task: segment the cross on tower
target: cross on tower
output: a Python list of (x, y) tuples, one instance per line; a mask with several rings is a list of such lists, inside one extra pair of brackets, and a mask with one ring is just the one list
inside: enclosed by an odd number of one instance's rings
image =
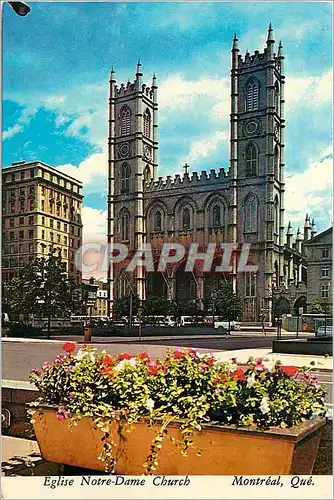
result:
[(190, 167), (186, 162), (184, 166), (183, 167), (183, 168), (185, 172), (185, 174), (188, 174), (188, 170)]

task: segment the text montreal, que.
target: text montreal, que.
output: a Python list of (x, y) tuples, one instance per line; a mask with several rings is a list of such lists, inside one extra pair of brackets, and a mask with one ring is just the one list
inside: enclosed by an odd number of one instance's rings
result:
[[(146, 478), (132, 478), (117, 475), (108, 478), (89, 476), (82, 476), (80, 480), (79, 486), (134, 486), (138, 487), (146, 485)], [(188, 476), (183, 477), (176, 479), (164, 476), (155, 476), (152, 482), (153, 486), (189, 486), (190, 480)], [(49, 476), (45, 476), (43, 485), (51, 488), (52, 489), (59, 487), (73, 486), (78, 481), (73, 478), (63, 477), (61, 476), (56, 479)]]
[(234, 476), (232, 483), (232, 486), (283, 486), (283, 484), (281, 480), (281, 476), (269, 476), (265, 478), (257, 477)]

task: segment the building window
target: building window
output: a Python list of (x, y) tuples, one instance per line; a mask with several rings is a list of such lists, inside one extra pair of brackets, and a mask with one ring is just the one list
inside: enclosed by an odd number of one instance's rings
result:
[(254, 273), (245, 273), (245, 297), (256, 297), (256, 274)]
[(57, 242), (60, 243), (61, 241), (61, 235), (58, 234), (57, 237)]
[(323, 284), (321, 287), (321, 297), (322, 299), (326, 299), (329, 298), (329, 284)]
[(151, 115), (149, 109), (145, 109), (147, 110), (144, 112), (143, 120), (144, 118), (144, 136), (148, 138), (150, 138), (151, 126)]
[(53, 228), (54, 227), (54, 223), (53, 219), (50, 219), (50, 228)]
[(30, 230), (28, 232), (28, 239), (33, 239), (33, 232), (34, 231)]
[(45, 193), (45, 186), (42, 186), (41, 189), (41, 193), (44, 197)]
[(151, 171), (149, 165), (147, 165), (144, 170), (144, 182), (147, 183), (151, 180)]
[(34, 176), (34, 169), (30, 169), (30, 177), (33, 178)]
[(41, 202), (41, 210), (44, 211), (45, 209), (45, 203), (43, 199)]
[(14, 227), (15, 224), (14, 219), (10, 219), (9, 223), (9, 227)]
[(275, 147), (274, 156), (274, 175), (275, 179), (279, 180), (280, 176), (279, 175), (279, 155), (278, 146)]
[(121, 193), (129, 193), (130, 183), (130, 167), (128, 164), (124, 164), (122, 165), (121, 174)]
[(322, 267), (321, 273), (321, 277), (329, 277), (329, 269), (328, 267), (324, 267), (323, 269)]
[(322, 252), (322, 258), (324, 259), (328, 259), (329, 257), (329, 249), (323, 249)]
[(220, 205), (216, 205), (213, 207), (212, 214), (212, 226), (215, 228), (221, 227), (222, 223), (221, 211), (222, 209)]
[(131, 112), (128, 106), (123, 106), (120, 116), (121, 122), (121, 135), (129, 135), (131, 132)]
[(11, 232), (10, 233), (10, 239), (9, 237), (10, 241), (14, 241), (15, 237), (15, 232), (13, 231)]
[(50, 232), (50, 239), (53, 243), (54, 239), (54, 236), (53, 232)]
[(130, 219), (129, 214), (127, 211), (123, 211), (123, 212), (121, 215), (121, 225), (120, 229), (121, 237), (123, 241), (128, 241), (129, 239), (129, 227)]
[(11, 197), (15, 197), (16, 193), (16, 190), (15, 189), (11, 189), (10, 191), (10, 195)]
[(257, 151), (256, 146), (252, 143), (247, 145), (245, 154), (246, 158), (246, 176), (250, 177), (251, 176), (256, 176), (257, 172)]
[(43, 215), (41, 221), (42, 225), (45, 225), (45, 218)]
[(63, 251), (63, 255), (66, 259), (67, 257), (67, 251), (65, 248)]
[(66, 236), (64, 236), (64, 244), (67, 245), (68, 240)]
[(61, 228), (60, 223), (58, 220), (57, 225), (57, 229), (60, 230), (60, 226)]
[(10, 211), (11, 213), (15, 213), (15, 204), (16, 203), (12, 202), (10, 204)]
[(25, 188), (20, 188), (20, 196), (23, 197), (25, 196)]
[(33, 251), (33, 244), (29, 244), (29, 253), (32, 253)]
[(67, 224), (64, 224), (64, 232), (67, 232)]
[(191, 217), (189, 207), (188, 209), (187, 207), (183, 209), (182, 218), (182, 228), (185, 230), (189, 230), (191, 225)]
[(22, 226), (24, 225), (24, 217), (20, 217), (19, 220), (19, 225)]
[(251, 194), (246, 200), (244, 210), (245, 210), (245, 214), (244, 231), (247, 232), (256, 232), (257, 230), (257, 201), (254, 195)]
[(25, 172), (23, 171), (22, 170), (20, 176), (22, 181), (23, 180), (25, 179)]
[(15, 182), (15, 174), (12, 174), (11, 177), (11, 182)]
[(154, 230), (160, 232), (162, 229), (162, 218), (160, 210), (155, 213), (154, 220)]
[(19, 239), (22, 240), (24, 239), (24, 231), (19, 231)]
[(274, 205), (274, 236), (275, 242), (277, 242), (279, 234), (279, 203), (277, 195), (275, 198)]
[(25, 202), (24, 200), (20, 200), (20, 211), (24, 211), (25, 207)]
[(258, 109), (259, 91), (259, 86), (257, 81), (253, 79), (251, 79), (247, 85), (246, 92), (246, 111), (251, 111), (256, 110)]
[(42, 234), (41, 232), (42, 236), (42, 239), (45, 239), (45, 230), (42, 230)]
[(33, 216), (29, 216), (29, 225), (33, 225), (34, 220)]
[(280, 115), (280, 95), (278, 82), (276, 82), (274, 91), (275, 109), (275, 110), (278, 115)]

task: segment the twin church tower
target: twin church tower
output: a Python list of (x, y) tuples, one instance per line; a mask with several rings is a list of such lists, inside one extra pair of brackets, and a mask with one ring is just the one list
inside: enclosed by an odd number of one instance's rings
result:
[[(257, 321), (261, 310), (265, 310), (270, 321), (273, 291), (284, 283), (287, 287), (293, 276), (293, 271), (284, 260), (284, 60), (282, 43), (275, 44), (273, 31), (270, 24), (264, 51), (240, 55), (237, 36), (233, 37), (231, 75), (230, 165), (223, 169), (189, 173), (186, 165), (184, 175), (158, 177), (158, 86), (154, 75), (150, 86), (144, 83), (139, 61), (134, 82), (117, 85), (115, 71), (111, 70), (109, 95), (108, 242), (124, 242), (132, 253), (145, 242), (152, 243), (156, 256), (163, 242), (181, 242), (187, 247), (193, 242), (203, 249), (210, 243), (250, 243), (252, 263), (258, 266), (257, 273), (237, 273), (235, 267), (230, 276), (238, 293), (244, 300), (244, 320)], [(224, 277), (213, 272), (207, 273), (195, 268), (193, 272), (185, 272), (183, 262), (163, 272), (145, 273), (144, 269), (136, 269), (133, 275), (125, 271), (126, 263), (115, 265), (108, 275), (111, 301), (130, 294), (130, 289), (142, 299), (150, 295), (176, 299), (182, 305), (196, 298), (199, 304), (208, 299)]]

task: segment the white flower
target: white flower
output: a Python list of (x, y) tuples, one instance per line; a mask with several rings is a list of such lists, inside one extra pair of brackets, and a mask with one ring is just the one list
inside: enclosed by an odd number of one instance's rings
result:
[(146, 405), (149, 410), (153, 410), (155, 403), (155, 401), (153, 399), (149, 398), (148, 400), (147, 398)]
[(254, 386), (255, 382), (255, 373), (252, 373), (247, 379), (247, 388), (250, 388)]
[(276, 362), (274, 360), (270, 359), (266, 359), (262, 361), (262, 363), (263, 367), (270, 372), (276, 371), (275, 370), (275, 366)]
[(91, 361), (94, 363), (95, 361), (95, 355), (91, 352), (88, 351), (84, 349), (79, 349), (75, 357), (78, 361), (81, 361), (84, 357), (89, 356)]
[(115, 371), (120, 371), (124, 369), (125, 367), (130, 365), (130, 366), (134, 367), (136, 364), (136, 358), (132, 358), (130, 359), (124, 359), (119, 362), (114, 368)]
[(269, 412), (270, 410), (269, 404), (268, 402), (268, 398), (264, 397), (261, 401), (260, 408), (261, 412), (264, 413), (264, 414)]

